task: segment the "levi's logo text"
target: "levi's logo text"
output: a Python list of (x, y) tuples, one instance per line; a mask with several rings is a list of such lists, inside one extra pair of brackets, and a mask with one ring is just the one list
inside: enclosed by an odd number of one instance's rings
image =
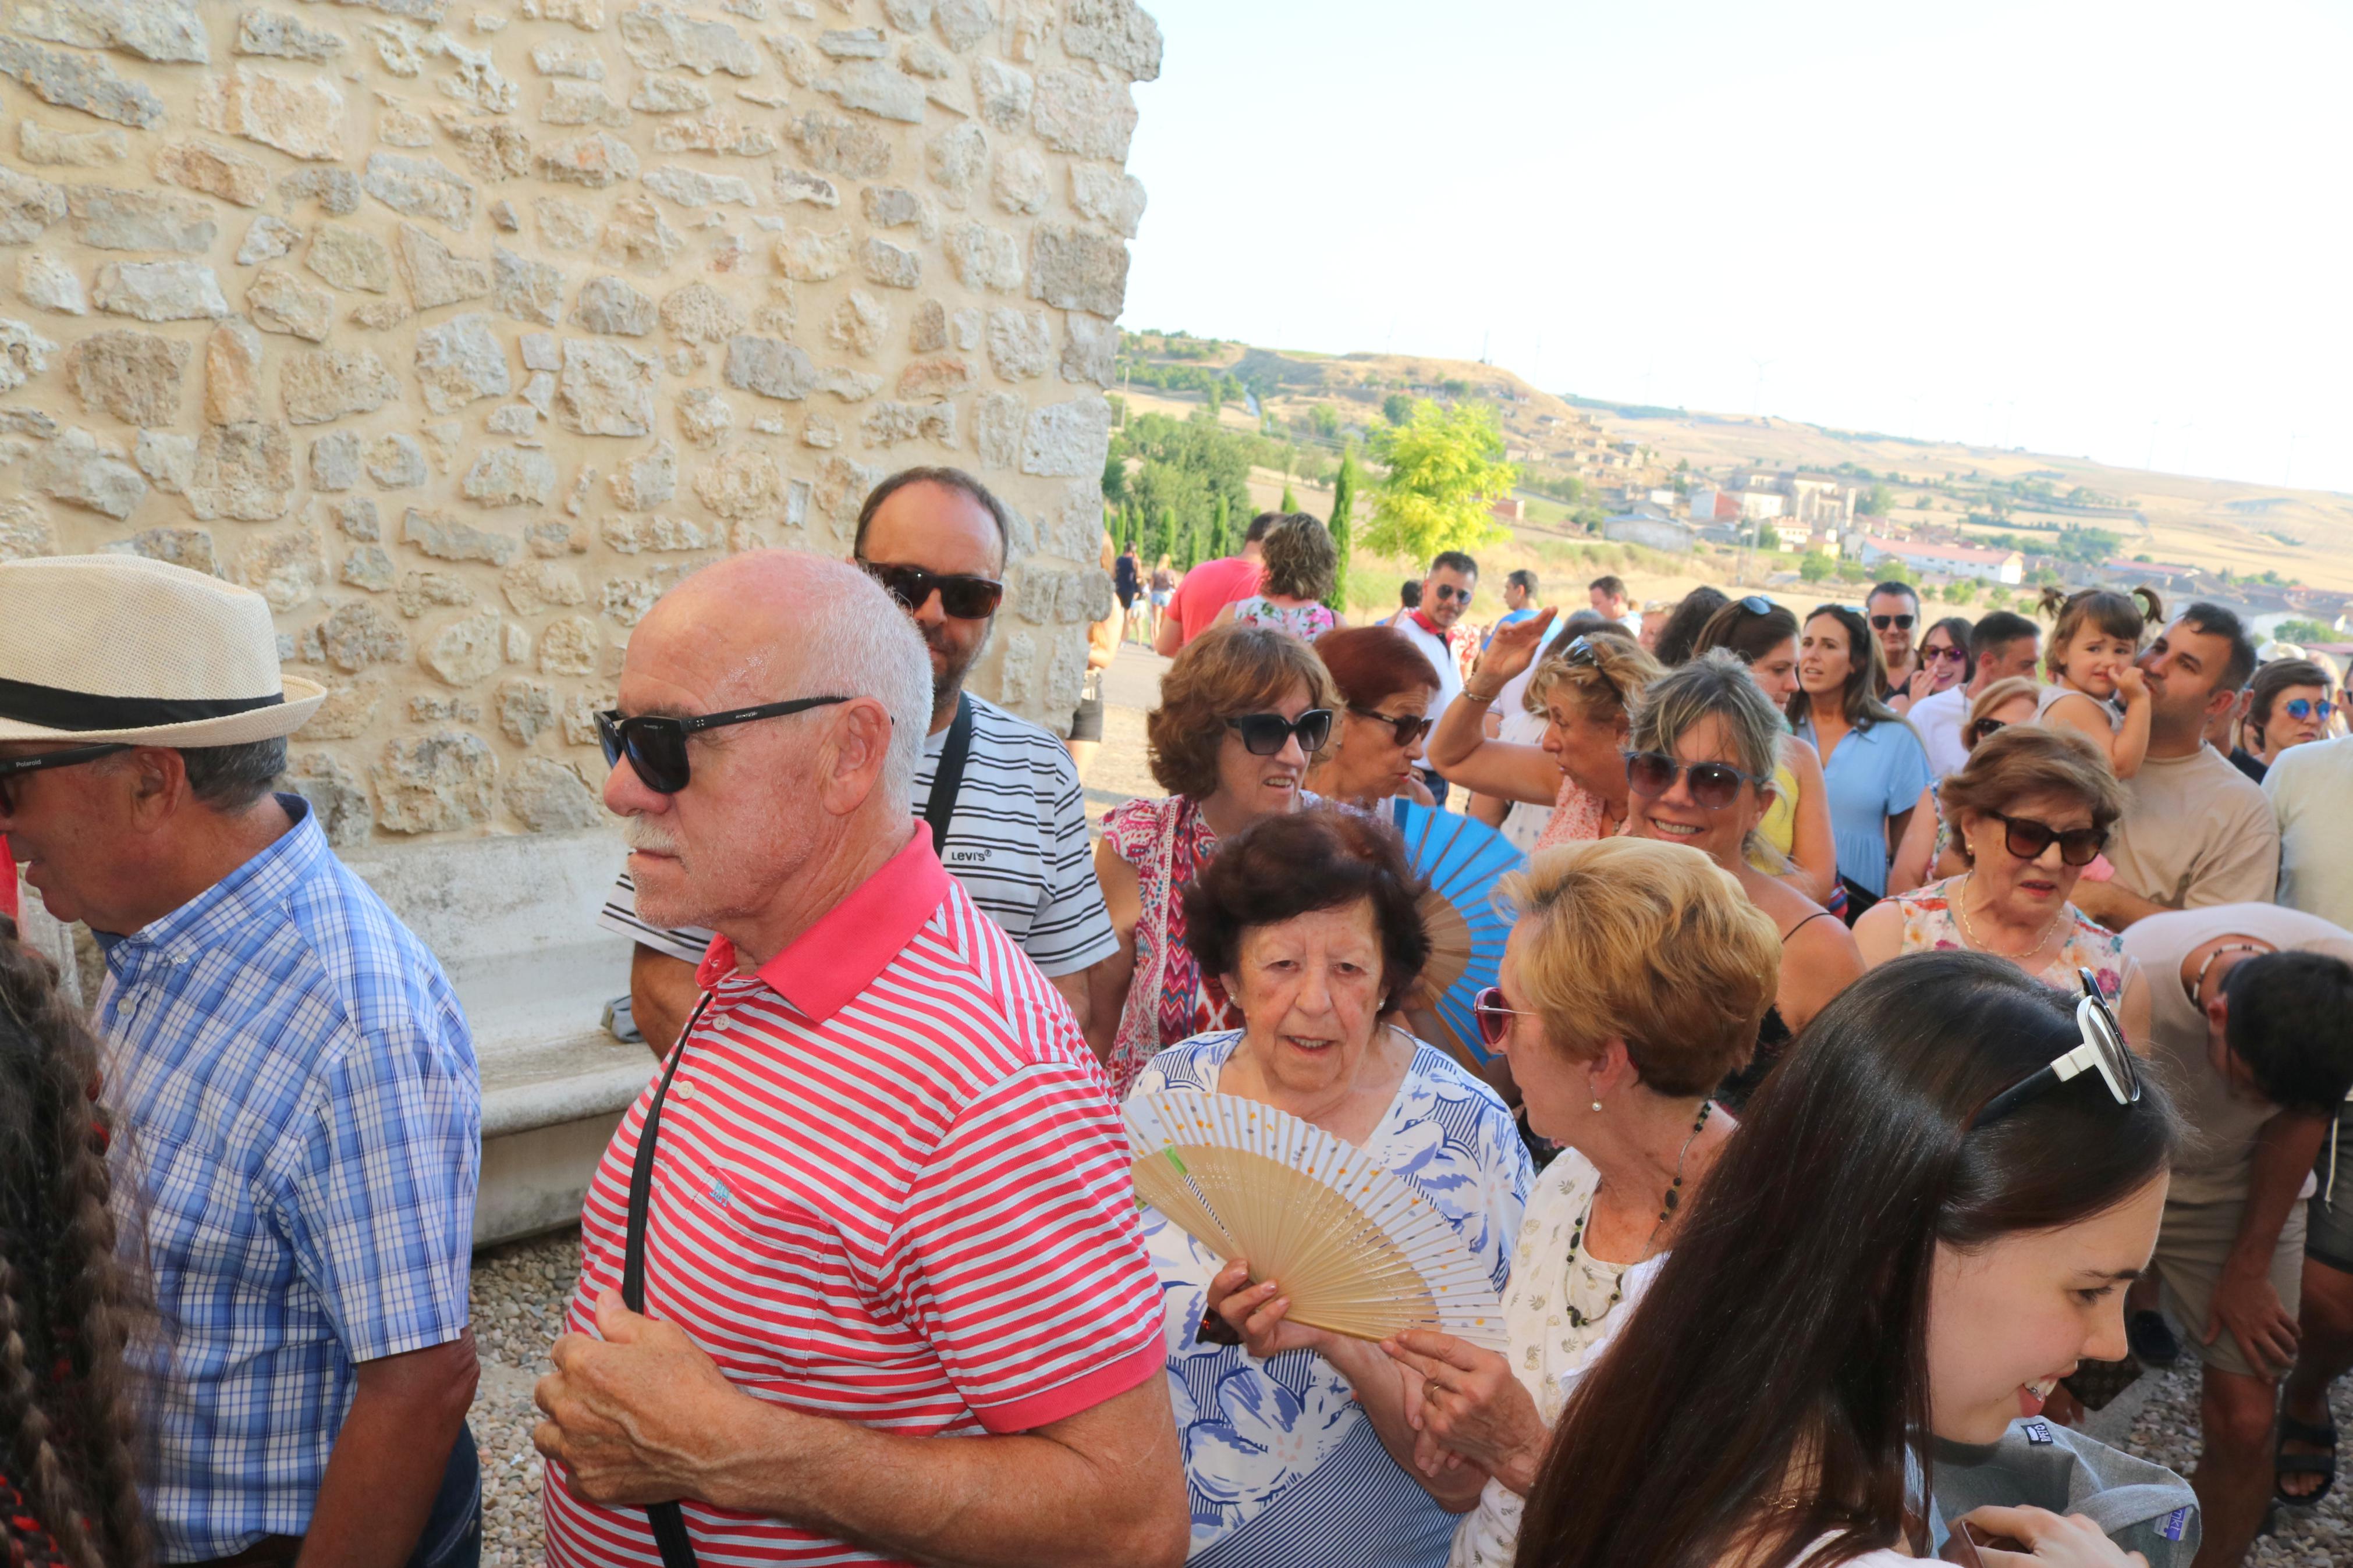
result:
[(950, 864), (984, 864), (988, 858), (988, 850), (977, 848), (950, 848), (945, 857), (946, 862)]

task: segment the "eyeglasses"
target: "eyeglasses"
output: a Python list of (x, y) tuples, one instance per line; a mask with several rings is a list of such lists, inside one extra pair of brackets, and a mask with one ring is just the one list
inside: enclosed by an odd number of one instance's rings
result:
[(1992, 718), (1978, 720), (1971, 727), (1971, 733), (1975, 741), (1981, 742), (2008, 726), (2009, 722)]
[(1998, 813), (1987, 814), (2005, 825), (2005, 845), (2010, 854), (2023, 860), (2036, 860), (2053, 841), (2059, 844), (2063, 863), (2076, 868), (2088, 865), (2103, 852), (2107, 836), (2104, 829), (2090, 827), (2061, 831), (2036, 821), (2010, 817)]
[(1886, 615), (1871, 616), (1870, 622), (1874, 629), (1883, 631), (1892, 627), (1908, 630), (1914, 626), (1915, 616), (1910, 614)]
[(1970, 1131), (1988, 1126), (2036, 1096), (2086, 1071), (2096, 1070), (2118, 1106), (2130, 1106), (2142, 1099), (2143, 1084), (2137, 1058), (2126, 1044), (2119, 1024), (2102, 994), (2096, 978), (2088, 968), (2077, 970), (2086, 995), (2077, 1004), (2076, 1021), (2082, 1042), (2047, 1066), (1990, 1099), (1968, 1125)]
[(624, 717), (617, 709), (595, 714), (599, 741), (608, 766), (617, 765), (625, 755), (644, 786), (656, 793), (673, 795), (688, 787), (691, 777), (687, 742), (696, 732), (769, 718), (791, 715), (815, 708), (849, 702), (849, 697), (828, 696), (787, 700), (707, 715), (686, 717), (662, 716)]
[(1688, 775), (1690, 795), (1694, 802), (1708, 811), (1721, 811), (1737, 800), (1742, 784), (1757, 783), (1753, 776), (1728, 764), (1715, 762), (1686, 763), (1662, 752), (1626, 752), (1629, 789), (1647, 798), (1656, 798), (1670, 791), (1678, 778)]
[(2325, 723), (2336, 710), (2336, 705), (2326, 700), (2317, 700), (2297, 698), (2280, 704), (2280, 710), (2299, 721), (2316, 718)]
[(881, 563), (860, 560), (858, 563), (911, 612), (919, 610), (935, 591), (939, 594), (943, 614), (955, 618), (976, 620), (990, 618), (1001, 604), (1005, 588), (1001, 582), (976, 575), (937, 574), (915, 565)]
[(1750, 595), (1738, 601), (1740, 607), (1750, 615), (1764, 616), (1771, 613), (1776, 606), (1771, 600), (1762, 595)]
[(1949, 647), (1938, 647), (1926, 649), (1924, 656), (1926, 659), (1936, 661), (1966, 662), (1968, 655), (1960, 648)]
[(1512, 1009), (1505, 1005), (1504, 994), (1498, 987), (1489, 986), (1480, 991), (1472, 1001), (1473, 1018), (1482, 1044), (1491, 1053), (1499, 1048), (1510, 1031), (1512, 1017), (1535, 1015), (1528, 1011)]
[(1474, 588), (1461, 588), (1449, 584), (1434, 584), (1429, 592), (1440, 602), (1450, 601), (1458, 597), (1467, 604), (1474, 593)]
[(1409, 748), (1434, 729), (1434, 721), (1425, 716), (1394, 716), (1381, 713), (1371, 709), (1351, 705), (1348, 710), (1353, 714), (1390, 727), (1394, 732), (1396, 744), (1400, 748)]
[(1303, 752), (1311, 754), (1322, 750), (1327, 740), (1335, 714), (1329, 710), (1311, 709), (1302, 713), (1294, 721), (1272, 713), (1251, 714), (1225, 720), (1226, 725), (1239, 734), (1248, 752), (1257, 756), (1278, 755), (1293, 737), (1297, 736)]
[(13, 815), (15, 808), (6, 781), (15, 776), (57, 768), (80, 764), (132, 749), (125, 743), (103, 743), (73, 748), (17, 758), (0, 760), (0, 812)]

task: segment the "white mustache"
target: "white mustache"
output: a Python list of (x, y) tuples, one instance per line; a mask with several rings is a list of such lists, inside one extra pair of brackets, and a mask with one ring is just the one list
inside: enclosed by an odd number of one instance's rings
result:
[(678, 840), (669, 828), (655, 818), (644, 816), (633, 816), (624, 819), (624, 838), (631, 849), (672, 855), (680, 853)]

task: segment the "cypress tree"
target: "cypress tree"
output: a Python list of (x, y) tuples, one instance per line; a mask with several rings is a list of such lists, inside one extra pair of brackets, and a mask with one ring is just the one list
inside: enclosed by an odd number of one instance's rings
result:
[(1335, 482), (1334, 502), (1328, 526), (1336, 555), (1331, 592), (1324, 603), (1336, 613), (1345, 614), (1356, 472), (1352, 447), (1345, 449)]
[(1211, 558), (1224, 558), (1232, 554), (1235, 549), (1230, 519), (1230, 497), (1221, 494), (1217, 498), (1210, 547)]
[(1281, 496), (1280, 510), (1286, 513), (1295, 512), (1299, 510), (1294, 492), (1287, 479)]
[(1189, 569), (1190, 563), (1182, 559), (1183, 542), (1179, 536), (1174, 508), (1164, 506), (1159, 515), (1154, 549), (1154, 558), (1155, 563), (1161, 553), (1168, 553), (1178, 569)]

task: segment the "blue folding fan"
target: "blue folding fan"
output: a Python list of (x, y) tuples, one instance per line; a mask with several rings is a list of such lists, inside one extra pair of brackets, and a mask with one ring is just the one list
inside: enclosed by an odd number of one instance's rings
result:
[(1496, 831), (1467, 816), (1399, 801), (1394, 811), (1410, 864), (1430, 887), (1420, 907), (1432, 946), (1431, 957), (1404, 1011), (1417, 1034), (1473, 1068), (1490, 1060), (1473, 1016), (1472, 1003), (1482, 990), (1495, 984), (1512, 923), (1493, 904), (1496, 884), (1503, 876), (1524, 866), (1525, 858)]

